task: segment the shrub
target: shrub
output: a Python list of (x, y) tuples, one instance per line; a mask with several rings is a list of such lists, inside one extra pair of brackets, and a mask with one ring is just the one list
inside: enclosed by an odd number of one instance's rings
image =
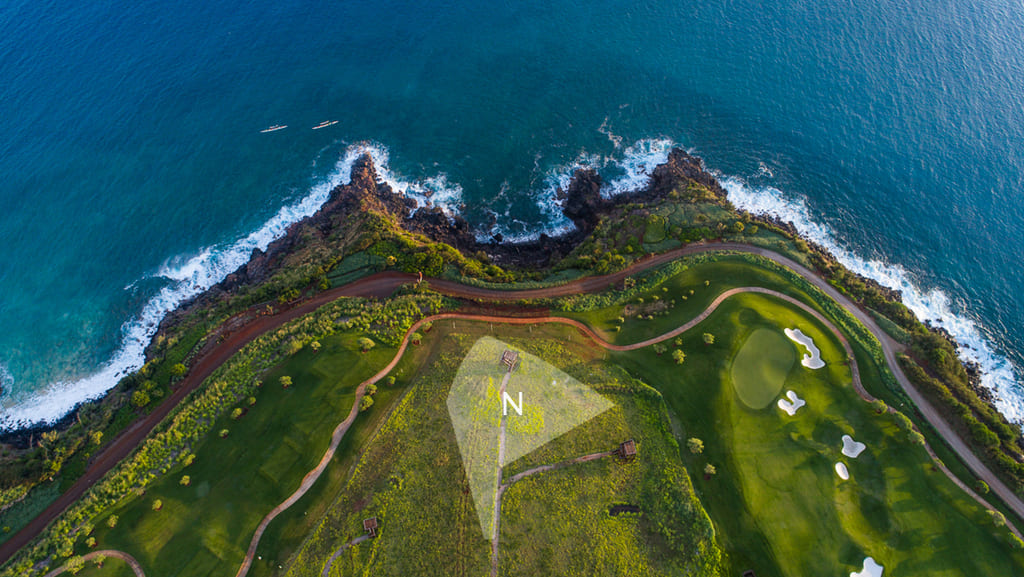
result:
[(704, 471), (705, 475), (710, 476), (714, 476), (717, 472), (716, 468), (711, 464), (710, 463), (705, 466)]
[(160, 511), (162, 508), (163, 504), (161, 500), (160, 499), (156, 499), (152, 504), (152, 510), (155, 511)]
[(410, 342), (415, 345), (421, 344), (420, 343), (423, 337), (421, 333), (417, 332), (413, 332), (410, 336)]
[(103, 432), (101, 431), (94, 431), (90, 433), (90, 439), (93, 445), (100, 446), (98, 445), (102, 444)]
[(232, 411), (231, 416), (231, 418), (235, 420), (236, 420), (242, 416), (243, 412), (242, 408), (237, 407)]
[(253, 396), (251, 396), (247, 398), (247, 404), (250, 406), (254, 406), (256, 403), (256, 398)]
[(182, 462), (184, 467), (185, 466), (189, 466), (193, 464), (195, 460), (196, 456), (196, 455), (192, 453), (188, 453), (185, 457)]
[(703, 341), (706, 345), (710, 345), (714, 343), (715, 339), (714, 335), (710, 333), (703, 333)]
[(676, 363), (680, 365), (684, 363), (686, 358), (685, 353), (681, 350), (675, 350), (672, 355), (673, 359)]
[(378, 390), (377, 386), (372, 383), (367, 385), (365, 390), (365, 394), (369, 396), (372, 396), (376, 394)]
[(396, 382), (396, 377), (392, 375), (388, 376), (386, 380), (386, 384), (389, 386), (393, 386)]
[(974, 487), (977, 492), (982, 495), (988, 494), (990, 492), (990, 488), (988, 484), (984, 481), (979, 479), (975, 484)]
[(95, 537), (88, 537), (85, 542), (86, 546), (90, 548), (94, 548), (96, 545), (96, 541)]
[(376, 343), (371, 339), (366, 337), (362, 337), (357, 340), (357, 344), (362, 352), (367, 352), (376, 346)]
[(113, 528), (116, 527), (117, 523), (118, 523), (119, 519), (117, 515), (111, 515), (111, 516), (107, 518), (106, 523), (109, 528)]
[(996, 527), (1003, 527), (1006, 525), (1006, 521), (1005, 517), (1001, 512), (993, 510), (988, 510), (988, 513), (992, 519), (993, 522)]
[(85, 560), (80, 556), (75, 556), (68, 560), (66, 567), (67, 571), (73, 574), (77, 574), (83, 570), (85, 566)]
[(365, 411), (369, 409), (374, 403), (373, 399), (369, 396), (363, 396), (359, 404), (360, 411)]
[(687, 447), (692, 454), (701, 454), (704, 449), (704, 445), (702, 440), (698, 438), (689, 438), (687, 441)]
[(189, 475), (183, 475), (179, 482), (181, 486), (190, 486), (191, 484), (191, 479)]
[(285, 375), (279, 378), (279, 382), (283, 388), (287, 388), (292, 386), (293, 382), (290, 376)]
[(313, 351), (314, 353), (318, 353), (322, 346), (320, 342), (318, 341), (314, 341), (310, 343), (310, 347)]
[(871, 405), (873, 409), (874, 409), (876, 413), (881, 414), (886, 412), (888, 407), (884, 401), (880, 399), (875, 399), (877, 400), (872, 401)]
[(150, 395), (144, 391), (140, 390), (137, 390), (132, 393), (131, 398), (131, 404), (137, 408), (141, 408), (149, 404), (151, 400)]
[(177, 377), (181, 377), (185, 375), (187, 371), (187, 367), (181, 363), (177, 363), (171, 367), (170, 372), (172, 376)]
[(667, 351), (667, 347), (663, 344), (661, 343), (657, 343), (653, 345), (653, 349), (656, 354), (661, 355)]
[(222, 429), (219, 433), (219, 436), (222, 438), (226, 438), (229, 434), (229, 430), (225, 428), (226, 429)]

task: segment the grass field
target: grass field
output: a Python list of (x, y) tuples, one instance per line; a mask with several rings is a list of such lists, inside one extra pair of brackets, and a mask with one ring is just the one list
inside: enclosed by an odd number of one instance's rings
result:
[(731, 364), (730, 377), (737, 396), (745, 405), (753, 409), (762, 409), (772, 404), (782, 390), (796, 359), (796, 355), (792, 343), (777, 329), (761, 328), (750, 333), (744, 340)]
[[(120, 520), (113, 530), (100, 522), (94, 534), (100, 547), (123, 550), (135, 556), (150, 575), (216, 575), (235, 574), (257, 524), (264, 515), (296, 489), (302, 477), (316, 464), (328, 444), (331, 430), (343, 419), (352, 405), (355, 386), (378, 370), (394, 355), (394, 349), (382, 345), (365, 354), (358, 352), (354, 335), (343, 334), (324, 339), (321, 352), (301, 351), (267, 374), (254, 404), (238, 421), (225, 416), (212, 430), (229, 429), (227, 439), (214, 434), (195, 449), (196, 459), (193, 465), (171, 471), (152, 484), (147, 493), (114, 511)], [(381, 389), (379, 410), (360, 417), (359, 425), (372, 421), (374, 415), (385, 412), (389, 401), (398, 391)], [(276, 382), (281, 375), (291, 375), (294, 385), (286, 389)], [(164, 504), (159, 512), (151, 508), (157, 498)], [(192, 480), (188, 487), (179, 483), (186, 473)]]
[[(581, 465), (568, 481), (576, 490), (567, 490), (561, 471), (531, 477), (508, 490), (509, 520), (501, 522), (501, 574), (622, 574), (623, 563), (630, 563), (643, 574), (669, 574), (701, 554), (714, 560), (713, 530), (694, 496), (671, 434), (664, 405), (653, 389), (616, 381), (599, 367), (603, 353), (564, 327), (497, 327), (498, 337), (552, 362), (585, 382), (597, 385), (617, 406), (510, 465), (506, 478), (540, 460), (547, 463), (613, 448), (626, 438), (635, 437), (643, 448), (645, 459), (626, 466), (610, 458)], [(332, 552), (361, 532), (361, 519), (377, 515), (382, 527), (379, 538), (345, 550), (331, 565), (330, 575), (358, 575), (372, 569), (374, 575), (484, 575), (489, 567), (489, 543), (482, 535), (444, 401), (462, 357), (479, 336), (490, 334), (488, 324), (459, 322), (457, 329), (442, 325), (423, 345), (435, 347), (433, 364), (413, 383), (411, 391), (363, 454), (352, 478), (318, 528), (291, 564), (288, 575), (320, 574)], [(610, 506), (625, 503), (644, 505), (649, 515), (609, 516)], [(669, 548), (685, 537), (703, 546), (681, 555)], [(670, 527), (676, 541), (663, 537), (657, 527)]]
[[(701, 456), (685, 455), (691, 470), (707, 460), (717, 466), (717, 476), (693, 479), (703, 502), (713, 518), (733, 573), (749, 569), (768, 575), (842, 575), (860, 569), (864, 556), (872, 556), (884, 566), (887, 575), (1007, 575), (1024, 573), (1024, 557), (1010, 548), (1007, 529), (995, 527), (984, 509), (969, 498), (933, 466), (923, 448), (910, 444), (889, 415), (878, 415), (851, 389), (849, 368), (840, 361), (845, 357), (834, 337), (808, 315), (774, 298), (747, 294), (730, 299), (695, 330), (685, 335), (681, 347), (689, 353), (682, 372), (668, 357), (646, 350), (614, 356), (615, 360), (660, 390), (685, 427), (685, 434), (703, 439), (706, 448)], [(795, 326), (814, 339), (828, 365), (814, 372), (794, 363), (785, 384), (809, 403), (790, 418), (773, 405), (757, 410), (742, 402), (730, 381), (749, 335), (765, 330), (780, 331)], [(843, 433), (867, 444), (868, 448), (856, 461), (840, 454)], [(848, 464), (852, 480), (843, 483), (832, 470), (837, 461)], [(715, 333), (715, 345), (705, 346), (700, 333)]]

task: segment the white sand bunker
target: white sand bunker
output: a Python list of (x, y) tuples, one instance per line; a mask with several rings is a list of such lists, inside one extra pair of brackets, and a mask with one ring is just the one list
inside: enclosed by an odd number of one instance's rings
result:
[(866, 445), (863, 443), (855, 441), (850, 435), (843, 435), (842, 439), (843, 445), (842, 453), (846, 456), (852, 458), (857, 458), (861, 452), (862, 452), (866, 449)]
[(804, 406), (806, 403), (803, 399), (799, 398), (795, 392), (790, 390), (785, 394), (790, 400), (782, 399), (778, 400), (778, 407), (784, 411), (790, 416), (794, 416), (798, 409)]
[(812, 369), (819, 369), (826, 366), (820, 355), (820, 351), (814, 344), (813, 339), (807, 336), (799, 329), (785, 329), (784, 332), (789, 339), (805, 347), (809, 354), (805, 354), (801, 360), (801, 364), (806, 367)]
[(876, 562), (872, 557), (865, 558), (862, 571), (858, 572), (852, 572), (849, 577), (881, 577), (883, 572), (883, 567)]
[(850, 476), (847, 466), (844, 463), (838, 462), (835, 465), (835, 469), (836, 473), (840, 478), (844, 480), (848, 480)]

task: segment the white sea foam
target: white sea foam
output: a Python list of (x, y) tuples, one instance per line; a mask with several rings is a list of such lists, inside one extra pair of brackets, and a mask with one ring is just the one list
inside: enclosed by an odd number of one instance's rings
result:
[[(557, 198), (558, 191), (567, 189), (576, 171), (580, 169), (592, 169), (607, 176), (600, 192), (606, 198), (619, 194), (633, 192), (647, 186), (654, 167), (665, 162), (675, 143), (668, 139), (641, 139), (623, 150), (620, 156), (601, 156), (583, 151), (572, 162), (549, 169), (542, 180), (543, 187), (531, 193), (532, 201), (538, 208), (542, 216), (542, 222), (537, 225), (533, 225), (512, 219), (507, 212), (502, 215), (492, 212), (499, 220), (490, 230), (481, 232), (477, 236), (477, 241), (486, 242), (495, 234), (501, 234), (505, 242), (519, 243), (537, 240), (542, 233), (555, 237), (571, 232), (576, 227), (562, 212), (563, 201)], [(609, 136), (616, 149), (621, 149), (622, 138), (612, 133), (604, 122), (598, 131)]]
[(752, 187), (740, 178), (718, 176), (731, 201), (737, 207), (755, 214), (768, 214), (793, 223), (801, 235), (824, 247), (849, 269), (893, 289), (901, 291), (904, 303), (920, 318), (947, 330), (959, 344), (958, 353), (963, 360), (977, 362), (982, 371), (981, 385), (994, 392), (996, 408), (1011, 421), (1024, 422), (1024, 388), (1017, 379), (1015, 367), (984, 335), (976, 321), (952, 310), (950, 297), (939, 289), (923, 289), (913, 274), (898, 264), (891, 264), (878, 259), (866, 259), (856, 254), (838, 241), (829, 226), (813, 219), (804, 199), (789, 197), (774, 187)]
[[(254, 249), (265, 250), (271, 242), (283, 236), (290, 225), (315, 213), (328, 199), (331, 191), (338, 185), (348, 183), (353, 164), (363, 154), (370, 154), (377, 168), (378, 177), (397, 191), (416, 199), (419, 207), (431, 203), (442, 206), (450, 215), (455, 212), (461, 199), (461, 188), (448, 182), (443, 173), (421, 181), (407, 181), (390, 171), (387, 149), (374, 143), (349, 146), (330, 174), (316, 182), (305, 197), (294, 203), (283, 207), (257, 230), (232, 243), (206, 248), (190, 258), (174, 260), (162, 266), (155, 275), (171, 281), (145, 304), (141, 312), (123, 325), (121, 345), (110, 360), (90, 376), (74, 381), (57, 382), (29, 395), (5, 395), (0, 416), (0, 430), (16, 428), (40, 422), (54, 422), (80, 403), (100, 396), (115, 385), (121, 378), (144, 365), (144, 351), (165, 315), (184, 302), (216, 284), (248, 261)], [(0, 376), (5, 391), (11, 391), (10, 374), (0, 366)], [(433, 192), (429, 199), (425, 196), (428, 190)]]

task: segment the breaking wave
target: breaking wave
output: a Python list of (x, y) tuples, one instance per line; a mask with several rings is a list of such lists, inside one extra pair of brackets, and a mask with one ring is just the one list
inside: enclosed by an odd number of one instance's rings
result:
[[(329, 199), (330, 193), (337, 185), (348, 184), (352, 166), (361, 155), (368, 154), (373, 158), (379, 177), (397, 191), (416, 199), (417, 206), (440, 205), (449, 215), (457, 212), (462, 193), (461, 187), (450, 184), (443, 173), (417, 182), (405, 180), (391, 171), (387, 148), (373, 143), (350, 145), (329, 174), (317, 180), (303, 198), (282, 208), (254, 232), (233, 242), (204, 248), (195, 256), (172, 259), (152, 276), (167, 280), (167, 284), (143, 306), (141, 312), (121, 326), (122, 340), (115, 354), (93, 374), (77, 380), (56, 382), (29, 394), (6, 396), (0, 416), (0, 431), (57, 421), (80, 403), (97, 398), (116, 385), (121, 378), (141, 367), (145, 361), (145, 349), (165, 316), (183, 303), (218, 283), (248, 261), (254, 249), (265, 250), (270, 243), (284, 235), (290, 225), (313, 214)], [(0, 364), (0, 383), (5, 391), (11, 391), (11, 374)]]
[(719, 175), (719, 180), (728, 193), (728, 198), (736, 207), (755, 214), (768, 214), (793, 223), (800, 234), (827, 249), (848, 269), (901, 292), (903, 303), (920, 318), (948, 331), (958, 343), (958, 352), (961, 360), (977, 363), (982, 372), (981, 384), (993, 392), (997, 409), (1010, 420), (1016, 422), (1024, 422), (1024, 388), (1018, 380), (1015, 367), (984, 334), (978, 323), (964, 314), (954, 312), (950, 296), (938, 289), (925, 289), (915, 275), (900, 265), (861, 257), (839, 242), (830, 227), (813, 218), (804, 200), (789, 197), (774, 187), (753, 187), (740, 178)]

